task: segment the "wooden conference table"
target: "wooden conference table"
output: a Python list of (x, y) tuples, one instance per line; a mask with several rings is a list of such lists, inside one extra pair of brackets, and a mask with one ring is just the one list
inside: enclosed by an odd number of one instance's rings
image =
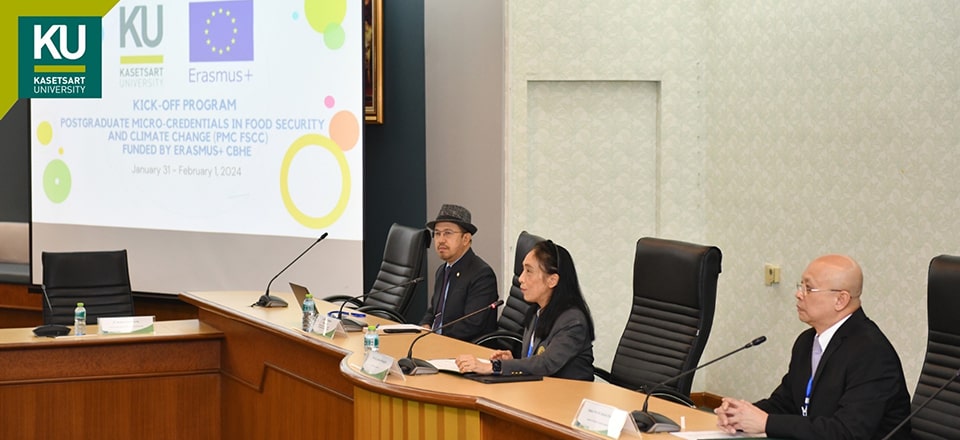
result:
[(146, 439), (157, 438), (212, 439), (220, 438), (220, 408), (219, 401), (221, 332), (195, 320), (156, 322), (154, 335), (97, 336), (97, 326), (88, 326), (89, 335), (42, 338), (35, 337), (31, 328), (0, 329), (0, 439)]
[[(297, 307), (265, 309), (248, 307), (261, 295), (255, 292), (198, 292), (180, 294), (183, 300), (198, 307), (201, 321), (224, 332), (225, 340), (222, 361), (223, 417), (223, 438), (310, 438), (312, 434), (327, 438), (435, 438), (476, 439), (599, 438), (594, 434), (570, 427), (583, 398), (630, 411), (642, 407), (644, 395), (609, 384), (549, 378), (535, 382), (484, 384), (446, 373), (401, 378), (391, 374), (383, 383), (359, 372), (363, 354), (361, 332), (336, 337), (332, 340), (299, 331), (301, 313)], [(416, 343), (413, 356), (424, 359), (451, 358), (466, 352), (487, 358), (489, 349), (438, 335), (428, 335)], [(680, 420), (683, 415), (688, 430), (715, 430), (714, 415), (655, 398), (650, 400), (650, 409)], [(397, 359), (404, 357), (416, 334), (381, 334), (380, 351)], [(320, 301), (317, 306), (322, 315), (338, 308), (334, 305)], [(297, 302), (291, 294), (278, 294), (294, 306)], [(665, 434), (645, 434), (645, 438), (676, 438)], [(368, 315), (368, 323), (389, 323)]]
[[(0, 438), (54, 438), (309, 439), (320, 438), (343, 439), (484, 439), (595, 438), (599, 436), (570, 426), (583, 398), (629, 411), (641, 407), (645, 396), (613, 385), (551, 378), (533, 382), (484, 384), (446, 373), (402, 377), (391, 375), (383, 382), (361, 373), (362, 334), (337, 335), (333, 340), (299, 330), (301, 316), (292, 294), (279, 293), (292, 307), (267, 309), (249, 307), (260, 292), (183, 292), (180, 298), (198, 308), (198, 320), (157, 322), (155, 335), (129, 335), (35, 338), (29, 329), (0, 329)], [(414, 356), (423, 359), (451, 358), (466, 352), (486, 358), (491, 350), (438, 335), (428, 335), (415, 344)], [(715, 416), (652, 397), (649, 408), (679, 421), (682, 416), (688, 430), (715, 430)], [(415, 334), (381, 335), (380, 351), (396, 359), (404, 357)], [(320, 301), (317, 306), (322, 314), (335, 310), (337, 306)], [(369, 315), (365, 320), (373, 324), (390, 322)], [(676, 438), (665, 434), (644, 434), (643, 438)]]

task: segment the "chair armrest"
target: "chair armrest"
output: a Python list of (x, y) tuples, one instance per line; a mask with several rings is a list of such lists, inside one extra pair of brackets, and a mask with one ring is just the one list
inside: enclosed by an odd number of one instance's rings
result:
[(361, 300), (351, 296), (345, 295), (334, 295), (323, 298), (323, 300), (332, 303), (341, 303), (348, 302), (354, 305), (354, 308), (362, 307), (364, 305)]
[(697, 407), (690, 397), (683, 394), (675, 390), (667, 388), (662, 388), (651, 393), (651, 395), (662, 399), (688, 406), (691, 408), (697, 408)]
[(490, 348), (508, 350), (512, 352), (514, 358), (518, 359), (522, 356), (520, 352), (523, 344), (522, 335), (516, 333), (503, 330), (497, 330), (497, 331), (486, 334), (474, 339), (472, 343)]
[(378, 306), (368, 305), (370, 306), (364, 306), (357, 308), (357, 311), (387, 319), (399, 323), (408, 323), (404, 317), (398, 314), (395, 310)]
[(612, 376), (610, 372), (604, 369), (594, 366), (594, 375), (599, 378), (608, 383), (612, 383)]

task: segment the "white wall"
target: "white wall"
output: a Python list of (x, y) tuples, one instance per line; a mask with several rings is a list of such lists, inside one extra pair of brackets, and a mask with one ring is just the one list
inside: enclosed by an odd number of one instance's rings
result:
[[(791, 288), (809, 259), (826, 252), (845, 252), (860, 260), (865, 272), (864, 310), (877, 321), (900, 352), (910, 392), (915, 387), (926, 342), (926, 269), (931, 258), (942, 253), (960, 254), (960, 185), (955, 184), (960, 161), (960, 2), (950, 0), (904, 1), (709, 1), (558, 0), (506, 2), (506, 122), (504, 258), (509, 262), (515, 237), (524, 228), (570, 246), (598, 325), (597, 365), (609, 365), (629, 307), (632, 245), (643, 234), (718, 245), (724, 253), (715, 325), (703, 360), (718, 356), (764, 333), (768, 342), (698, 373), (694, 389), (755, 399), (768, 395), (785, 371), (791, 345), (805, 325), (797, 320)], [(648, 120), (648, 105), (609, 97), (616, 82), (624, 83), (623, 93), (634, 93), (649, 82), (656, 83), (655, 147), (626, 140)], [(764, 287), (761, 269), (766, 261), (783, 266), (783, 284)], [(656, 169), (654, 179), (634, 175), (637, 160), (649, 160)], [(573, 139), (582, 149), (561, 149), (557, 139)], [(603, 173), (583, 164), (595, 160), (603, 163)], [(534, 157), (554, 153), (551, 161)]]
[(570, 249), (598, 330), (594, 348), (597, 365), (608, 369), (630, 310), (633, 258), (636, 240), (644, 235), (698, 242), (705, 241), (705, 113), (701, 55), (705, 50), (707, 30), (699, 2), (606, 1), (587, 3), (572, 0), (543, 2), (516, 1), (508, 3), (508, 87), (506, 237), (515, 237), (523, 229), (555, 240)]
[[(771, 338), (767, 346), (708, 371), (705, 388), (717, 393), (738, 393), (753, 399), (765, 395), (780, 381), (794, 337), (805, 326), (796, 319), (792, 289), (808, 261), (820, 253), (845, 252), (859, 260), (865, 272), (863, 310), (881, 326), (900, 354), (910, 392), (915, 388), (926, 347), (926, 275), (929, 261), (939, 253), (960, 254), (960, 187), (957, 183), (960, 153), (960, 1), (933, 1), (763, 2), (745, 1), (711, 1), (706, 104), (708, 108), (707, 238), (725, 253), (714, 336), (706, 356), (715, 355), (759, 333)], [(761, 271), (764, 261), (782, 264), (784, 282), (778, 287), (763, 287)]]

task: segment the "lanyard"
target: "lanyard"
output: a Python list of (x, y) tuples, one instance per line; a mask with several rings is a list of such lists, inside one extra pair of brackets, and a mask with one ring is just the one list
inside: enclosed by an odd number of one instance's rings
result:
[(801, 408), (802, 416), (807, 418), (808, 413), (808, 409), (812, 388), (812, 383), (814, 378), (812, 373), (806, 388), (806, 393), (803, 406)]
[(532, 326), (531, 337), (530, 341), (526, 355), (527, 358), (532, 357), (534, 351), (535, 343), (536, 337), (535, 339), (535, 334), (538, 320), (539, 316), (539, 313), (535, 315)]

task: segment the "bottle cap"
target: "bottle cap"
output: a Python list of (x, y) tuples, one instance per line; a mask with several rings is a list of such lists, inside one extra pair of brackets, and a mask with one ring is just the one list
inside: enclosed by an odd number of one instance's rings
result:
[(369, 325), (368, 328), (369, 331), (376, 331), (376, 326), (374, 325)]
[(305, 296), (305, 298), (313, 298), (313, 295), (311, 293), (307, 293)]
[(77, 305), (79, 307), (83, 307), (84, 305), (84, 303), (82, 302), (78, 302)]

